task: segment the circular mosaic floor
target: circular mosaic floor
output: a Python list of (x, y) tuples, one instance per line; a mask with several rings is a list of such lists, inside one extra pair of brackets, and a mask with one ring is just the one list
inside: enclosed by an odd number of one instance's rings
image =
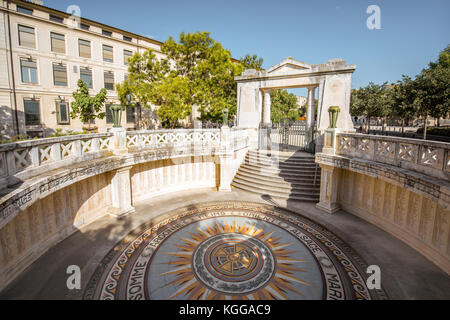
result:
[(368, 290), (366, 283), (366, 266), (356, 253), (331, 232), (303, 217), (283, 209), (261, 204), (237, 202), (222, 202), (199, 205), (171, 212), (167, 219), (155, 225), (151, 224), (140, 227), (115, 246), (103, 260), (92, 277), (84, 294), (84, 298), (108, 300), (117, 299), (149, 299), (153, 300), (170, 299), (332, 299), (379, 299), (385, 296), (382, 290)]

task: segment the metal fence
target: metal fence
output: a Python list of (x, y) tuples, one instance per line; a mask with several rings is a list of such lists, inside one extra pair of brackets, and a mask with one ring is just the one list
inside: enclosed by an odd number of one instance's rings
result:
[(306, 138), (306, 121), (296, 121), (298, 122), (290, 123), (286, 122), (278, 124), (274, 124), (269, 126), (262, 124), (259, 129), (259, 149), (267, 150), (267, 149), (290, 150), (299, 150), (312, 152), (312, 149)]

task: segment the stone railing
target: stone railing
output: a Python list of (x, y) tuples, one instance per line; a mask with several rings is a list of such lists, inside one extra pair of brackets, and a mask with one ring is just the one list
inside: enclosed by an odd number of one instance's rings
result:
[[(110, 133), (70, 136), (32, 140), (0, 145), (0, 189), (10, 186), (39, 174), (76, 163), (116, 154), (117, 145), (115, 139), (115, 134)], [(210, 149), (210, 153), (225, 152), (242, 149), (248, 146), (248, 134), (246, 129), (228, 129), (224, 130), (218, 129), (184, 129), (168, 130), (134, 131), (126, 132), (126, 144), (122, 150), (126, 152), (135, 152), (146, 149), (171, 149), (175, 151), (181, 148), (193, 148), (205, 151)]]
[(26, 179), (37, 173), (41, 173), (50, 170), (75, 163), (92, 159), (108, 154), (111, 144), (111, 140), (112, 134), (108, 133), (102, 134), (92, 134), (60, 137), (32, 140), (0, 145), (0, 189), (8, 184), (13, 184), (15, 181), (8, 181), (8, 178)]
[(135, 131), (127, 132), (127, 148), (162, 148), (192, 145), (212, 146), (220, 144), (220, 136), (221, 132), (220, 129), (177, 129), (173, 130), (163, 130), (141, 131)]
[(341, 209), (362, 218), (399, 238), (425, 256), (450, 275), (450, 239), (449, 235), (450, 215), (450, 161), (449, 157), (450, 143), (436, 142), (405, 138), (344, 133), (336, 133), (335, 137), (329, 129), (330, 135), (325, 137), (325, 149), (316, 155), (316, 162), (322, 167), (321, 174), (320, 201), (316, 207), (328, 213), (334, 213)]
[(371, 135), (357, 134), (338, 133), (337, 138), (336, 155), (362, 159), (383, 163), (422, 173), (434, 177), (448, 180), (450, 176), (450, 143), (436, 142), (413, 139)]

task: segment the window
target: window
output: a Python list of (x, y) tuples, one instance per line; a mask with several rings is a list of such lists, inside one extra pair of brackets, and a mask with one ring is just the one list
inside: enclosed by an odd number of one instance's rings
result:
[(36, 84), (37, 82), (37, 66), (36, 61), (35, 61), (28, 59), (21, 59), (20, 62), (21, 72), (22, 78), (22, 82), (27, 83), (31, 83)]
[(69, 112), (69, 105), (67, 102), (63, 101), (58, 101), (56, 102), (57, 120), (58, 124), (68, 124), (70, 123)]
[(128, 106), (126, 108), (126, 119), (127, 123), (135, 123), (135, 108)]
[(106, 107), (106, 123), (109, 124), (114, 123), (112, 113), (111, 106), (112, 106), (111, 104), (107, 104)]
[(130, 74), (126, 73), (124, 75), (124, 80), (127, 81), (129, 77), (129, 75)]
[(64, 35), (51, 32), (50, 34), (51, 40), (51, 48), (52, 52), (61, 53), (65, 54), (65, 37)]
[(53, 69), (54, 85), (57, 86), (67, 86), (67, 69), (66, 65), (53, 63)]
[(124, 35), (123, 38), (124, 41), (132, 42), (132, 38), (128, 37)]
[(91, 58), (91, 45), (90, 41), (80, 39), (78, 40), (79, 50), (79, 56), (85, 58)]
[(102, 30), (102, 34), (106, 36), (112, 36), (112, 32), (106, 30)]
[(133, 55), (132, 51), (126, 50), (124, 50), (124, 63), (125, 65), (129, 65), (129, 60), (132, 56)]
[(59, 23), (63, 23), (63, 18), (58, 16), (53, 15), (49, 15), (50, 22), (51, 21), (57, 22)]
[(37, 100), (24, 100), (24, 105), (25, 121), (25, 125), (40, 125), (40, 114), (39, 101)]
[(19, 45), (22, 46), (31, 48), (35, 48), (35, 30), (34, 28), (21, 25), (18, 26), (19, 36)]
[(113, 62), (113, 47), (105, 45), (103, 45), (103, 60), (106, 62)]
[(80, 27), (81, 29), (86, 30), (90, 30), (90, 26), (86, 24), (82, 24), (81, 22)]
[(32, 9), (24, 8), (26, 7), (17, 6), (17, 12), (23, 13), (31, 15), (33, 14), (33, 10)]
[(80, 79), (84, 82), (85, 82), (88, 88), (92, 89), (93, 87), (92, 74), (92, 70), (88, 68), (80, 68)]
[(105, 89), (110, 90), (114, 90), (114, 73), (110, 71), (105, 71), (104, 74), (104, 85)]

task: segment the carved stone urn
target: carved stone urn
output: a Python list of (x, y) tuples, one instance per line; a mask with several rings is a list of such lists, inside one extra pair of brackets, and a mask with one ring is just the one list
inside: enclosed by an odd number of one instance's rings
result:
[(329, 114), (330, 126), (328, 127), (332, 128), (336, 128), (337, 121), (340, 110), (340, 107), (338, 106), (330, 106), (328, 109)]

